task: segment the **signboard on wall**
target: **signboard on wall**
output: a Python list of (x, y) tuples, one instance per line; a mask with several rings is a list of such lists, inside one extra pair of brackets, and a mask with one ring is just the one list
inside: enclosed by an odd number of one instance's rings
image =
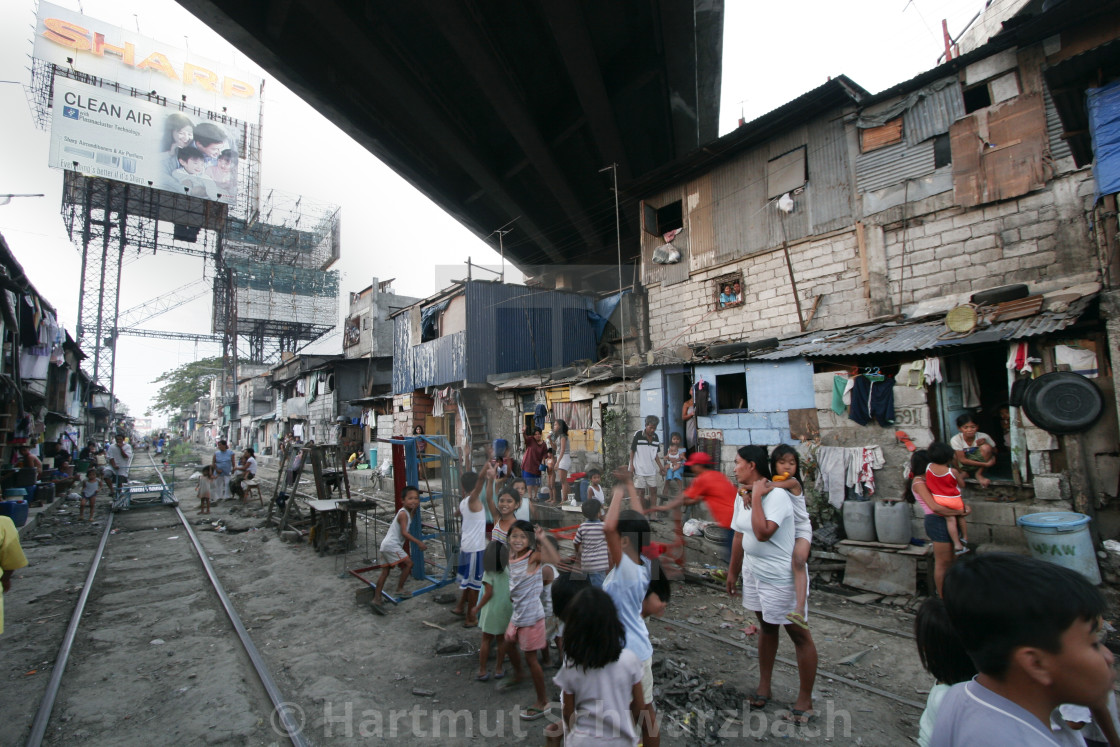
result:
[(244, 152), (243, 136), (236, 128), (210, 121), (195, 122), (184, 113), (107, 89), (56, 76), (54, 83), (49, 166), (92, 175), (230, 204), (236, 203), (238, 154)]
[(39, 2), (33, 56), (62, 68), (69, 68), (146, 93), (153, 92), (170, 102), (184, 102), (188, 105), (254, 123), (259, 118), (262, 80), (245, 72), (48, 2)]

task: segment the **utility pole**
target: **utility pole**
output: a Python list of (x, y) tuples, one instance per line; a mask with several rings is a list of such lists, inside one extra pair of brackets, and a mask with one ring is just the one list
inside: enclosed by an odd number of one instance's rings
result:
[(627, 327), (626, 320), (626, 309), (622, 299), (623, 286), (622, 273), (622, 255), (620, 225), (619, 198), (617, 184), (617, 162), (599, 170), (599, 174), (609, 170), (612, 172), (612, 189), (615, 201), (617, 257), (619, 292), (620, 317), (622, 329), (620, 331), (620, 353), (622, 361), (622, 378), (625, 385), (626, 379), (626, 366), (625, 339)]

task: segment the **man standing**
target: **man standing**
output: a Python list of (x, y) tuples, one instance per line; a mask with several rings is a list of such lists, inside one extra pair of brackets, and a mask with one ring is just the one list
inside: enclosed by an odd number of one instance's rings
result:
[(634, 476), (634, 484), (641, 495), (644, 491), (647, 503), (640, 508), (643, 512), (657, 503), (658, 476), (662, 470), (659, 439), (655, 431), (660, 421), (658, 416), (646, 416), (644, 429), (635, 433), (631, 443), (629, 469)]
[(118, 432), (115, 436), (113, 445), (109, 447), (107, 454), (108, 464), (106, 472), (111, 473), (114, 490), (113, 508), (125, 510), (131, 508), (128, 494), (121, 494), (120, 488), (128, 482), (129, 469), (133, 454), (132, 447), (125, 442), (124, 434)]
[(229, 499), (229, 485), (232, 472), (234, 455), (230, 449), (226, 440), (222, 439), (218, 441), (217, 449), (212, 458), (212, 468), (216, 476), (215, 485), (217, 489), (213, 501)]

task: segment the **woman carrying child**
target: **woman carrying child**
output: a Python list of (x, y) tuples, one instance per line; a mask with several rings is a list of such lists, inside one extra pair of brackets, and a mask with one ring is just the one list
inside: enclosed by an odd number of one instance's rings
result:
[(808, 629), (807, 595), (808, 588), (807, 562), (809, 555), (813, 532), (801, 483), (799, 468), (799, 456), (794, 448), (786, 444), (781, 444), (775, 448), (770, 457), (772, 477), (763, 495), (773, 488), (782, 488), (789, 493), (794, 516), (795, 539), (792, 564), (796, 599), (795, 609), (786, 615), (787, 620), (804, 629)]
[(519, 521), (514, 524), (508, 536), (510, 552), (509, 572), (510, 594), (513, 611), (505, 636), (509, 643), (516, 643), (525, 656), (536, 694), (536, 703), (520, 713), (522, 720), (536, 720), (546, 715), (549, 708), (541, 665), (536, 654), (546, 647), (545, 611), (541, 601), (543, 588), (542, 557), (554, 564), (560, 562), (555, 552), (545, 539), (543, 529), (536, 529), (527, 522)]
[(611, 596), (600, 589), (590, 588), (578, 593), (565, 610), (565, 641), (563, 666), (553, 680), (561, 690), (565, 745), (608, 747), (614, 745), (633, 747), (638, 744), (638, 724), (646, 702), (642, 691), (643, 663), (633, 652), (624, 648), (626, 634)]
[(924, 521), (925, 531), (933, 546), (934, 556), (934, 578), (937, 595), (942, 595), (943, 581), (955, 558), (953, 547), (947, 524), (948, 519), (971, 513), (968, 505), (961, 511), (946, 508), (935, 501), (926, 483), (926, 471), (930, 462), (927, 450), (915, 451), (911, 458), (910, 478), (907, 483), (903, 498), (909, 502), (916, 502), (925, 514)]
[[(925, 472), (925, 484), (935, 502), (942, 507), (958, 511), (965, 510), (961, 490), (964, 483), (962, 474), (951, 467), (954, 456), (952, 448), (943, 442), (934, 442), (927, 449), (929, 463)], [(951, 520), (946, 519), (946, 528), (956, 555), (961, 555), (968, 552), (967, 543), (967, 526), (964, 514), (959, 514)]]

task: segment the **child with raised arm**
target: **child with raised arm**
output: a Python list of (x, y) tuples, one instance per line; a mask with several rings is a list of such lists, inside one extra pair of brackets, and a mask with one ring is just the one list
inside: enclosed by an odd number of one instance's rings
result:
[(493, 496), (495, 491), (493, 478), (488, 478), (488, 486), (485, 492), (486, 500), (486, 507), (493, 520), (491, 539), (508, 545), (508, 534), (517, 520), (515, 514), (521, 502), (519, 494), (512, 488), (505, 488), (495, 501)]
[(609, 567), (609, 557), (604, 532), (604, 526), (601, 520), (602, 504), (596, 498), (588, 498), (581, 507), (585, 520), (576, 531), (573, 542), (575, 548), (577, 567), (595, 588), (601, 588)]
[(213, 469), (211, 465), (204, 465), (201, 471), (197, 492), (197, 496), (200, 501), (199, 514), (210, 514), (210, 505), (213, 489)]
[[(937, 504), (948, 509), (963, 511), (964, 505), (961, 489), (964, 483), (962, 474), (951, 467), (954, 456), (952, 448), (943, 442), (934, 442), (927, 449), (929, 464), (926, 469), (925, 484)], [(961, 555), (968, 552), (967, 543), (967, 527), (965, 515), (953, 517), (946, 517), (946, 527), (956, 555)]]
[[(544, 539), (544, 529), (536, 529), (527, 522), (517, 521), (511, 529), (508, 538), (510, 553), (509, 571), (510, 591), (513, 613), (505, 635), (509, 643), (516, 643), (525, 656), (536, 695), (536, 703), (519, 713), (522, 720), (536, 720), (545, 716), (549, 710), (541, 664), (536, 653), (547, 647), (545, 613), (541, 598), (543, 588), (542, 555), (552, 562), (559, 562), (559, 558)], [(515, 676), (513, 685), (521, 679)]]
[(374, 599), (371, 603), (371, 610), (380, 615), (385, 615), (385, 610), (381, 605), (381, 596), (386, 582), (393, 568), (398, 566), (401, 572), (396, 592), (402, 599), (412, 596), (404, 588), (413, 564), (403, 547), (404, 541), (411, 542), (422, 550), (426, 550), (426, 544), (410, 534), (409, 527), (413, 514), (419, 506), (419, 489), (415, 486), (404, 486), (401, 495), (402, 507), (396, 514), (387, 533), (380, 546), (380, 553), (383, 567), (375, 588)]
[(623, 512), (621, 505), (628, 496), (632, 505), (641, 501), (629, 470), (617, 469), (613, 474), (616, 480), (614, 492), (604, 523), (604, 533), (608, 550), (609, 570), (602, 587), (614, 602), (625, 633), (625, 647), (641, 661), (643, 666), (642, 689), (644, 701), (641, 716), (642, 744), (646, 747), (658, 747), (660, 737), (653, 703), (652, 646), (642, 614), (651, 579), (648, 562), (642, 557), (642, 552), (650, 543), (651, 531), (649, 522), (642, 513), (631, 509)]
[(519, 657), (510, 651), (505, 636), (513, 612), (509, 590), (508, 559), (508, 547), (500, 542), (492, 541), (487, 545), (484, 556), (483, 594), (469, 614), (476, 619), (483, 634), (479, 652), (479, 671), (475, 680), (484, 682), (492, 678), (487, 669), (491, 645), (498, 640), (498, 650), (493, 679), (501, 679), (506, 675), (502, 669), (504, 660), (508, 655), (517, 681), (522, 679)]
[(996, 443), (989, 435), (981, 432), (970, 413), (964, 413), (957, 418), (956, 422), (959, 433), (951, 438), (950, 446), (954, 451), (955, 465), (967, 473), (974, 474), (981, 487), (988, 487), (992, 481), (984, 475), (984, 470), (996, 465)]
[(466, 472), (460, 477), (462, 491), (466, 495), (459, 503), (458, 512), (461, 517), (461, 529), (458, 559), (458, 578), (461, 594), (457, 604), (452, 611), (456, 616), (465, 616), (464, 626), (469, 628), (477, 626), (477, 619), (473, 611), (482, 587), (483, 569), (483, 557), (487, 543), (485, 533), (485, 510), (479, 497), (484, 483), (492, 478), (493, 466), (488, 466), (482, 476), (473, 472)]
[(774, 449), (770, 456), (772, 479), (768, 481), (764, 496), (774, 487), (782, 488), (790, 494), (794, 517), (795, 539), (792, 564), (796, 599), (795, 610), (787, 614), (786, 618), (803, 629), (808, 629), (807, 599), (808, 587), (807, 560), (809, 556), (813, 532), (801, 483), (799, 456), (794, 448), (786, 444), (781, 444)]
[(602, 590), (591, 588), (579, 592), (567, 607), (565, 628), (566, 638), (563, 666), (553, 680), (561, 690), (565, 745), (591, 746), (626, 745), (632, 747), (638, 744), (638, 724), (642, 718), (646, 702), (642, 688), (643, 664), (632, 651), (625, 649), (626, 633), (612, 598)]
[(90, 468), (81, 482), (79, 510), (79, 520), (82, 519), (84, 509), (88, 503), (89, 511), (88, 521), (92, 521), (94, 514), (95, 499), (101, 489), (103, 482), (100, 476), (97, 468)]

